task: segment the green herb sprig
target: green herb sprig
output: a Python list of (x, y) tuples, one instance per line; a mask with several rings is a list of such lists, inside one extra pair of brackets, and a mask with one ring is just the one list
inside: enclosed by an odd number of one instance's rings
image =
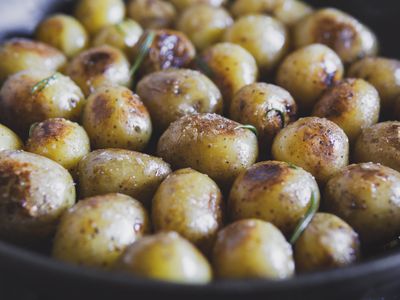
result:
[(60, 74), (58, 73), (54, 73), (54, 74), (38, 82), (33, 86), (31, 90), (31, 94), (35, 94), (36, 92), (40, 92), (44, 90), (46, 88), (54, 83), (58, 78)]
[(134, 62), (130, 70), (130, 75), (133, 79), (135, 75), (135, 74), (140, 67), (149, 51), (152, 44), (154, 40), (156, 35), (154, 31), (147, 31), (143, 40), (139, 46), (139, 48), (138, 53)]
[(258, 132), (256, 128), (257, 127), (255, 127), (252, 125), (241, 125), (236, 127), (235, 126), (235, 130), (240, 129), (247, 129), (251, 131), (257, 136), (258, 136)]

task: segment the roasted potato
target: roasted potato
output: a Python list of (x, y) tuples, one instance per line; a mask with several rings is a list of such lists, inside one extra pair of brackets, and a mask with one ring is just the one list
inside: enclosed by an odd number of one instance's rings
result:
[(177, 13), (175, 7), (170, 3), (166, 1), (160, 0), (130, 0), (127, 8), (129, 17), (130, 17), (139, 23), (144, 29), (155, 28), (153, 29), (169, 28), (173, 27), (176, 17)]
[(358, 234), (345, 222), (336, 216), (328, 213), (317, 213), (295, 244), (294, 249), (294, 255), (297, 270), (301, 272), (315, 271), (341, 267), (349, 265), (357, 261), (360, 255), (360, 244)]
[(124, 250), (128, 246), (151, 230), (148, 215), (143, 206), (136, 200), (126, 195), (120, 194), (105, 194), (107, 195), (95, 196), (81, 200), (64, 214), (58, 227), (53, 243), (52, 256), (60, 260), (70, 263), (87, 266), (110, 269)]
[(325, 90), (341, 80), (343, 76), (344, 68), (340, 59), (336, 53), (326, 46), (319, 44), (313, 44), (297, 50), (288, 55), (284, 60), (278, 69), (276, 81), (278, 85), (288, 90), (294, 98), (302, 110), (306, 112), (310, 110)]
[(81, 197), (85, 197), (109, 193), (118, 192), (129, 195), (140, 201), (148, 207), (152, 198), (158, 187), (171, 171), (170, 166), (161, 159), (145, 154), (137, 152), (119, 149), (104, 149), (94, 151), (85, 156), (78, 164), (78, 174)]
[(319, 101), (315, 104), (312, 115), (317, 117), (326, 118), (334, 122), (342, 128), (348, 137), (350, 142), (354, 142), (364, 128), (366, 128), (378, 122), (380, 109), (380, 98), (376, 89), (369, 83), (361, 79), (345, 79), (336, 84), (325, 92)]
[(168, 1), (172, 2), (175, 7), (180, 11), (182, 11), (187, 8), (194, 5), (199, 4), (206, 4), (217, 7), (224, 5), (227, 1), (228, 0), (170, 0)]
[(339, 126), (332, 122), (326, 119), (315, 117), (306, 117), (298, 120), (280, 131), (275, 138), (272, 147), (272, 155), (277, 160), (292, 163), (301, 167), (312, 174), (321, 185), (325, 184), (327, 180), (342, 168), (348, 165), (349, 159), (349, 144), (347, 136)]
[(261, 278), (276, 279), (284, 279), (290, 277), (294, 274), (294, 264), (291, 245), (287, 242), (282, 234), (275, 226), (270, 223), (254, 219), (248, 219), (235, 222), (229, 225), (219, 232), (217, 238), (213, 251), (212, 260), (215, 272), (217, 277), (227, 279)]
[(175, 168), (181, 168), (190, 167), (209, 176), (224, 188), (229, 187), (237, 175), (255, 162), (258, 155), (257, 137), (252, 131), (245, 128), (240, 124), (216, 114), (199, 114), (193, 115), (185, 116), (172, 123), (164, 133), (159, 140), (157, 150), (158, 155), (171, 164)]
[(154, 125), (158, 130), (163, 131), (173, 122), (183, 116), (201, 113), (215, 113), (222, 114), (223, 108), (223, 101), (222, 96), (219, 90), (209, 78), (197, 71), (186, 69), (170, 69), (152, 73), (143, 78), (138, 84), (136, 90), (138, 94), (150, 112)]
[(0, 151), (5, 150), (18, 150), (22, 148), (23, 147), (23, 143), (17, 134), (7, 127), (1, 124), (0, 125)]
[(63, 213), (75, 203), (75, 188), (74, 183), (68, 171), (58, 164), (51, 160), (38, 155), (18, 150), (4, 150), (0, 152), (0, 238), (23, 244), (36, 244), (42, 242), (50, 237), (55, 231), (57, 222)]
[(400, 234), (400, 193), (400, 173), (394, 170), (379, 164), (369, 163), (362, 163), (349, 166), (343, 169), (329, 180), (326, 186), (323, 197), (324, 206), (327, 211), (338, 216), (351, 225), (360, 236), (362, 242), (366, 245), (387, 242), (396, 237)]

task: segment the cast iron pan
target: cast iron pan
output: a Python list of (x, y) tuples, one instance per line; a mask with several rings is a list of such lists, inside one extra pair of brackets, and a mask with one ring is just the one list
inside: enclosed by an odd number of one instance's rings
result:
[[(42, 299), (138, 299), (249, 299), (253, 300), (260, 299), (270, 300), (279, 299), (300, 299), (315, 300), (338, 299), (389, 300), (400, 299), (400, 249), (350, 267), (319, 273), (304, 275), (286, 281), (267, 281), (263, 280), (243, 281), (219, 281), (206, 286), (177, 285), (139, 279), (127, 276), (67, 265), (49, 258), (44, 255), (29, 251), (0, 241), (0, 299), (25, 299), (29, 300)], [(335, 6), (351, 13), (370, 26), (377, 34), (381, 43), (383, 56), (400, 57), (400, 46), (398, 30), (400, 29), (400, 1), (394, 0), (318, 0), (310, 1), (314, 6)], [(39, 20), (48, 13), (56, 11), (71, 11), (73, 0), (0, 0), (0, 40), (16, 35), (21, 36), (29, 35)]]

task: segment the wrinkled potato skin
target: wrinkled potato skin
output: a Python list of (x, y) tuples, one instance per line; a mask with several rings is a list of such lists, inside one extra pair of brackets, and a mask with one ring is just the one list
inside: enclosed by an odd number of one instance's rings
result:
[(327, 90), (314, 107), (312, 115), (317, 117), (326, 118), (340, 126), (344, 131), (348, 137), (350, 142), (354, 142), (364, 128), (366, 128), (378, 122), (380, 110), (380, 100), (378, 92), (372, 85), (361, 79), (345, 79)]
[(64, 214), (58, 227), (53, 243), (52, 256), (57, 259), (74, 264), (95, 267), (110, 269), (125, 249), (125, 248), (150, 231), (150, 226), (148, 214), (142, 205), (136, 200), (126, 195), (118, 194), (106, 194), (81, 200)]
[(67, 170), (51, 160), (38, 155), (18, 150), (5, 150), (0, 152), (0, 238), (18, 243), (25, 244), (42, 242), (53, 234), (56, 228), (56, 224), (63, 213), (75, 203), (75, 187), (72, 179)]
[(38, 26), (35, 33), (36, 39), (40, 41), (48, 44), (60, 50), (68, 57), (72, 57), (74, 56), (83, 50), (88, 46), (88, 35), (84, 27), (74, 17), (62, 14), (57, 14), (49, 17), (42, 21)]
[(200, 5), (195, 5), (188, 8), (182, 13), (177, 23), (177, 28), (189, 37), (198, 50), (203, 50), (208, 47), (221, 41), (225, 30), (233, 24), (233, 19), (225, 9), (219, 7), (215, 7), (204, 4), (198, 4)]
[(105, 149), (94, 151), (85, 156), (78, 164), (78, 174), (81, 197), (86, 197), (103, 194), (117, 192), (126, 194), (137, 199), (148, 207), (152, 198), (158, 187), (171, 171), (170, 166), (161, 159), (156, 157), (141, 153), (127, 150), (117, 149)]
[(120, 148), (139, 151), (144, 149), (150, 138), (152, 131), (152, 126), (149, 113), (141, 101), (139, 97), (127, 88), (119, 86), (109, 86), (100, 88), (94, 93), (90, 95), (85, 106), (82, 118), (82, 123), (90, 138), (91, 143), (94, 149), (105, 148)]
[(228, 1), (226, 0), (168, 0), (180, 11), (182, 11), (187, 8), (198, 4), (205, 4), (217, 7), (219, 7), (223, 5)]
[[(55, 73), (47, 71), (31, 70), (26, 70), (9, 77), (0, 90), (0, 115), (3, 122), (23, 137), (27, 136), (29, 128), (33, 123), (42, 121), (51, 118), (60, 117), (73, 120), (79, 120), (85, 100), (83, 93), (80, 89), (70, 78), (59, 73)], [(47, 84), (40, 85), (41, 81), (54, 75), (56, 77)], [(34, 89), (35, 86), (39, 88)]]
[(220, 91), (210, 79), (201, 73), (197, 71), (186, 69), (170, 69), (152, 73), (143, 78), (138, 84), (136, 89), (138, 94), (148, 109), (155, 123), (154, 125), (158, 130), (162, 132), (173, 122), (183, 116), (201, 113), (215, 113), (222, 114), (223, 108), (223, 100)]
[(5, 150), (18, 150), (22, 148), (23, 147), (23, 143), (17, 134), (7, 127), (1, 124), (0, 125), (0, 151)]
[(312, 174), (320, 184), (324, 185), (330, 177), (336, 173), (342, 168), (348, 165), (349, 159), (349, 143), (347, 137), (341, 128), (329, 120), (315, 117), (302, 118), (283, 129), (278, 133), (274, 140), (272, 148), (272, 154), (275, 160), (292, 163), (301, 167)]
[(66, 62), (66, 57), (58, 50), (50, 46), (40, 42), (24, 38), (13, 38), (0, 45), (0, 83), (4, 82), (9, 76), (24, 70), (30, 69), (35, 70), (42, 70), (55, 71), (61, 68)]
[(217, 277), (225, 279), (263, 278), (274, 279), (284, 279), (294, 275), (294, 264), (291, 245), (287, 242), (282, 234), (274, 225), (260, 220), (252, 219), (248, 219), (235, 222), (229, 225), (219, 232), (216, 241), (213, 252), (212, 260), (215, 272)]
[(211, 249), (218, 230), (222, 228), (223, 222), (223, 204), (222, 195), (218, 187), (214, 181), (207, 176), (192, 169), (189, 168), (176, 171), (168, 176), (160, 185), (152, 201), (152, 222), (155, 231), (175, 231), (207, 253)]
[(334, 214), (346, 221), (360, 236), (362, 242), (366, 245), (389, 241), (400, 233), (400, 221), (399, 217), (400, 211), (400, 173), (394, 170), (379, 164), (369, 163), (363, 163), (348, 166), (329, 180), (326, 186), (323, 197), (326, 211)]
[(233, 221), (250, 218), (257, 218), (271, 223), (277, 227), (287, 236), (291, 235), (301, 219), (307, 212), (311, 204), (312, 195), (315, 201), (319, 204), (320, 196), (318, 185), (313, 176), (299, 167), (292, 166), (284, 162), (270, 161), (256, 163), (238, 176), (233, 184), (228, 201), (228, 208), (230, 219)]
[(389, 121), (376, 124), (363, 130), (361, 134), (356, 141), (354, 149), (353, 158), (355, 162), (369, 162), (380, 163), (400, 172), (400, 122), (393, 121)]
[(279, 86), (288, 90), (294, 98), (301, 109), (305, 111), (310, 110), (325, 90), (341, 80), (343, 76), (344, 70), (343, 64), (337, 54), (326, 46), (319, 44), (313, 44), (297, 50), (288, 55), (284, 60), (278, 69), (276, 81)]
[(318, 10), (294, 26), (294, 46), (298, 48), (315, 43), (320, 43), (328, 46), (336, 52), (346, 65), (366, 56), (375, 56), (378, 51), (378, 42), (376, 37), (370, 29), (351, 16), (339, 10), (332, 8), (327, 8)]
[(49, 119), (36, 125), (32, 128), (30, 136), (27, 142), (25, 150), (40, 155), (44, 156), (55, 161), (72, 172), (82, 158), (84, 156), (90, 152), (90, 145), (89, 138), (84, 129), (78, 124), (62, 118), (52, 118), (54, 119)]
[(166, 1), (160, 0), (131, 0), (129, 3), (127, 8), (129, 16), (140, 24), (143, 28), (148, 29), (152, 29), (169, 28), (173, 27), (176, 17), (177, 13), (175, 7), (170, 3)]
[(213, 114), (199, 114), (183, 117), (171, 124), (161, 137), (158, 143), (157, 151), (158, 155), (168, 162), (175, 168), (183, 168), (190, 167), (209, 176), (224, 188), (229, 187), (237, 175), (255, 162), (258, 155), (258, 148), (257, 139), (254, 133), (247, 129), (241, 128), (239, 123), (227, 119), (219, 115)]
[(117, 269), (140, 277), (178, 283), (203, 284), (208, 283), (212, 278), (212, 270), (207, 260), (194, 246), (174, 232), (164, 232), (150, 236), (144, 237), (131, 245), (120, 258), (116, 266)]
[(345, 222), (336, 216), (328, 213), (317, 213), (311, 222), (296, 242), (294, 250), (294, 254), (296, 265), (296, 269), (301, 272), (306, 272), (330, 269), (334, 268), (343, 267), (354, 263), (359, 259), (360, 253), (360, 242), (357, 233)]

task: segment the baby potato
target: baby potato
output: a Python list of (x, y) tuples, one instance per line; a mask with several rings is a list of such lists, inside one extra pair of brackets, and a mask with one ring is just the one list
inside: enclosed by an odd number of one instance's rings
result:
[(96, 149), (101, 148), (121, 148), (140, 151), (144, 149), (150, 138), (152, 131), (152, 126), (150, 116), (146, 108), (141, 101), (139, 97), (127, 88), (120, 86), (105, 86), (90, 95), (83, 112), (82, 121), (83, 126), (89, 135), (92, 146)]
[(88, 43), (88, 35), (84, 27), (80, 24), (78, 20), (71, 16), (63, 14), (56, 14), (47, 18), (40, 23), (36, 29), (35, 35), (36, 39), (52, 46), (60, 50), (68, 57), (73, 57), (87, 47)]
[(142, 205), (136, 200), (126, 195), (120, 194), (105, 194), (107, 195), (95, 196), (81, 200), (64, 214), (58, 227), (53, 243), (52, 256), (57, 259), (73, 264), (110, 269), (115, 262), (126, 248), (128, 246), (148, 232), (150, 229), (148, 214)]
[(332, 50), (326, 46), (319, 44), (313, 44), (297, 50), (288, 55), (278, 69), (276, 81), (278, 85), (288, 90), (295, 99), (297, 103), (304, 112), (310, 110), (325, 90), (341, 80), (343, 76), (344, 70), (343, 64), (337, 54)]
[(204, 251), (208, 252), (211, 248), (215, 239), (218, 230), (222, 228), (223, 216), (223, 204), (221, 192), (215, 182), (206, 175), (189, 168), (176, 171), (168, 176), (160, 185), (152, 201), (152, 221), (155, 231), (173, 231), (177, 232)]
[(226, 29), (233, 24), (233, 19), (225, 9), (220, 7), (216, 7), (204, 4), (199, 4), (188, 7), (181, 15), (178, 21), (177, 26), (178, 30), (184, 32), (191, 40), (198, 50), (202, 50), (220, 41), (221, 40)]
[(223, 5), (228, 1), (226, 0), (168, 0), (180, 11), (182, 11), (187, 8), (193, 6), (197, 4), (205, 4), (210, 5), (215, 7), (219, 7)]
[(360, 236), (362, 242), (367, 245), (387, 242), (396, 237), (400, 234), (400, 190), (400, 173), (394, 170), (379, 164), (369, 163), (362, 163), (349, 166), (343, 169), (329, 180), (326, 186), (323, 197), (325, 210), (336, 215), (344, 220), (351, 225)]
[(286, 53), (288, 49), (288, 42), (289, 38), (285, 26), (279, 21), (271, 17), (264, 15), (249, 15), (238, 18), (233, 25), (225, 31), (224, 37), (224, 41), (238, 44), (250, 52), (254, 57), (258, 65), (262, 72), (270, 72), (280, 61)]
[(0, 152), (0, 238), (23, 244), (34, 244), (42, 242), (51, 236), (55, 231), (57, 222), (63, 213), (75, 203), (75, 190), (74, 183), (68, 171), (58, 164), (51, 160), (35, 154), (17, 150), (4, 150)]
[(294, 26), (293, 34), (295, 47), (300, 48), (307, 45), (317, 43), (323, 44), (328, 46), (336, 52), (346, 65), (366, 56), (373, 56), (377, 54), (378, 50), (378, 42), (376, 37), (372, 31), (353, 17), (335, 8), (325, 8), (316, 11)]
[(263, 161), (252, 166), (238, 176), (235, 181), (229, 194), (228, 205), (229, 216), (232, 221), (243, 219), (256, 218), (270, 222), (280, 229), (287, 236), (291, 235), (299, 222), (304, 216), (312, 204), (312, 197), (315, 202), (319, 203), (320, 197), (319, 189), (317, 183), (312, 175), (301, 168), (284, 162), (270, 161)]
[(48, 119), (32, 127), (29, 138), (26, 145), (26, 151), (38, 154), (46, 157), (55, 161), (72, 172), (84, 155), (90, 152), (90, 147), (89, 138), (84, 129), (78, 124), (62, 118), (54, 118), (52, 119)]
[(341, 267), (349, 265), (355, 262), (359, 259), (360, 250), (359, 248), (360, 244), (358, 234), (345, 222), (336, 216), (328, 213), (317, 213), (313, 218), (311, 222), (298, 239), (294, 247), (294, 253), (296, 268), (299, 272), (315, 271)]
[(283, 279), (291, 277), (294, 273), (294, 264), (291, 245), (287, 242), (282, 234), (275, 226), (270, 223), (254, 219), (248, 219), (235, 222), (229, 225), (219, 232), (217, 238), (213, 251), (212, 260), (215, 272), (217, 277), (227, 279), (243, 279), (256, 278)]
[(96, 34), (99, 30), (108, 25), (114, 24), (118, 23), (122, 21), (125, 15), (125, 5), (123, 0), (79, 0), (75, 9), (75, 15), (78, 20), (84, 25), (88, 32), (92, 35)]
[(22, 148), (23, 147), (23, 143), (17, 134), (7, 127), (1, 124), (0, 125), (0, 151), (5, 150), (18, 150)]
[(292, 163), (301, 167), (312, 174), (320, 184), (324, 185), (330, 177), (340, 171), (340, 169), (348, 165), (349, 159), (349, 144), (347, 136), (339, 126), (327, 119), (315, 117), (302, 118), (283, 129), (278, 133), (274, 140), (272, 147), (272, 155), (277, 160)]
[(170, 3), (166, 1), (160, 0), (130, 0), (127, 8), (129, 17), (130, 17), (139, 23), (143, 28), (148, 29), (154, 29), (169, 28), (173, 27), (176, 17), (177, 13), (175, 7)]
[(212, 270), (206, 258), (189, 242), (174, 232), (163, 232), (151, 236), (147, 236), (140, 239), (128, 247), (117, 263), (115, 269), (123, 271), (139, 277), (177, 283), (192, 284), (205, 284), (212, 280)]
[(138, 84), (136, 89), (138, 94), (148, 109), (155, 124), (154, 125), (158, 130), (163, 132), (170, 124), (183, 116), (200, 113), (215, 113), (222, 114), (223, 108), (223, 100), (220, 91), (210, 79), (201, 73), (197, 71), (186, 69), (170, 69), (152, 73), (143, 78)]
[(33, 70), (26, 70), (11, 76), (3, 85), (0, 91), (0, 118), (4, 123), (23, 137), (27, 136), (29, 128), (33, 123), (42, 121), (51, 118), (61, 117), (67, 119), (76, 120), (80, 118), (81, 113), (85, 100), (83, 93), (80, 89), (70, 78), (59, 73), (54, 73), (49, 71)]
[(229, 187), (238, 174), (254, 163), (257, 159), (258, 153), (257, 137), (252, 131), (245, 128), (240, 124), (216, 114), (197, 114), (183, 117), (172, 123), (164, 133), (159, 140), (157, 150), (158, 155), (168, 162), (175, 168), (183, 168), (190, 167), (209, 176), (224, 188)]
[(80, 87), (86, 96), (88, 96), (98, 88), (105, 85), (117, 85), (128, 86), (131, 84), (130, 65), (123, 53), (119, 50), (113, 47), (106, 45), (92, 48), (81, 53), (72, 60), (67, 67), (66, 74), (72, 78)]
[(0, 83), (4, 82), (7, 78), (9, 76), (24, 70), (30, 69), (35, 70), (42, 70), (55, 71), (61, 68), (66, 62), (66, 57), (58, 50), (50, 46), (40, 42), (24, 38), (14, 38), (4, 42), (0, 46)]
[(86, 155), (78, 164), (78, 178), (81, 197), (86, 197), (103, 194), (119, 192), (131, 196), (140, 201), (148, 207), (151, 200), (158, 187), (171, 171), (170, 166), (161, 159), (156, 157), (141, 153), (127, 150), (117, 149), (104, 149), (94, 151)]
[(363, 129), (355, 144), (353, 158), (355, 162), (369, 162), (380, 163), (396, 170), (400, 172), (400, 122), (394, 121), (388, 121), (386, 122), (379, 123), (367, 128)]
[(378, 92), (372, 85), (362, 79), (344, 79), (336, 84), (325, 92), (319, 101), (315, 104), (312, 115), (317, 117), (326, 118), (340, 126), (344, 131), (348, 137), (350, 142), (354, 142), (364, 128), (366, 128), (378, 122), (380, 109), (380, 100)]

